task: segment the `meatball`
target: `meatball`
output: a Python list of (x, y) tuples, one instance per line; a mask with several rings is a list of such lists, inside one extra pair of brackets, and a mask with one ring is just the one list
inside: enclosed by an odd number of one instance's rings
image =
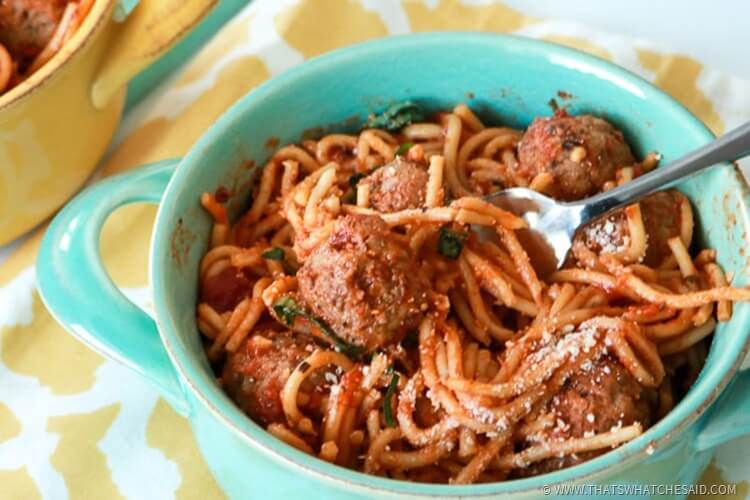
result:
[(556, 428), (553, 433), (560, 437), (581, 437), (590, 432), (598, 433), (609, 431), (612, 427), (625, 426), (639, 421), (645, 428), (650, 425), (654, 409), (653, 405), (654, 399), (652, 391), (642, 386), (626, 368), (614, 357), (606, 355), (572, 374), (559, 394), (553, 398), (550, 408), (564, 424), (562, 428)]
[[(667, 242), (670, 238), (681, 235), (684, 227), (691, 223), (684, 218), (692, 218), (690, 203), (685, 196), (673, 190), (651, 194), (639, 202), (647, 238), (646, 245), (646, 253), (642, 262), (650, 266), (657, 266), (667, 257), (672, 254)], [(609, 254), (621, 252), (627, 248), (630, 243), (629, 229), (626, 217), (621, 209), (603, 218), (594, 221), (584, 227), (575, 238), (582, 240), (589, 249), (598, 254)]]
[(538, 173), (549, 172), (554, 178), (550, 194), (556, 198), (564, 200), (573, 200), (580, 199), (600, 191), (604, 183), (614, 179), (617, 168), (635, 164), (635, 159), (621, 132), (605, 120), (589, 115), (571, 116), (561, 109), (552, 117), (535, 119), (523, 136), (518, 145), (518, 175), (530, 182)]
[(265, 426), (271, 423), (282, 423), (286, 421), (281, 400), (280, 393), (293, 370), (307, 357), (311, 354), (314, 345), (309, 338), (287, 332), (268, 331), (255, 333), (243, 342), (237, 350), (229, 355), (222, 376), (222, 384), (228, 394), (244, 412), (257, 422)]
[(0, 5), (0, 42), (17, 58), (24, 64), (29, 63), (45, 47), (52, 37), (69, 0), (1, 0)]
[(426, 307), (426, 297), (421, 279), (415, 274), (416, 262), (408, 248), (401, 244), (382, 219), (376, 216), (348, 215), (339, 220), (335, 229), (327, 241), (314, 250), (297, 274), (300, 298), (311, 311), (322, 319), (343, 339), (352, 344), (365, 347), (370, 351), (400, 342), (408, 332), (417, 328), (423, 311)]
[(251, 292), (251, 282), (241, 271), (233, 267), (228, 267), (215, 275), (206, 279), (200, 288), (201, 301), (211, 306), (216, 312), (221, 313), (231, 310)]
[(687, 225), (692, 230), (692, 209), (686, 197), (677, 191), (671, 190), (653, 194), (643, 199), (640, 203), (644, 224), (648, 238), (646, 255), (644, 259), (644, 263), (651, 266), (657, 265), (670, 255), (671, 251), (668, 245), (668, 240), (673, 237), (681, 235), (683, 230)]
[(587, 247), (594, 252), (598, 254), (612, 254), (624, 251), (630, 244), (628, 223), (625, 214), (622, 210), (618, 210), (603, 218), (597, 219), (583, 227), (577, 236), (577, 239), (582, 239)]
[(398, 156), (391, 162), (378, 169), (366, 178), (361, 180), (359, 184), (368, 184), (370, 189), (370, 205), (378, 211), (389, 213), (396, 212), (401, 210), (417, 208), (424, 206), (428, 176), (427, 172), (414, 163), (408, 161), (402, 157)]
[[(559, 392), (549, 403), (549, 410), (556, 419), (556, 424), (544, 438), (552, 440), (574, 438), (610, 431), (614, 427), (626, 426), (638, 422), (645, 428), (649, 427), (655, 417), (656, 407), (656, 395), (653, 390), (643, 387), (621, 363), (610, 355), (605, 355), (573, 373)], [(574, 465), (595, 457), (608, 450), (597, 450), (589, 452), (544, 460), (520, 472), (523, 477), (546, 473)]]

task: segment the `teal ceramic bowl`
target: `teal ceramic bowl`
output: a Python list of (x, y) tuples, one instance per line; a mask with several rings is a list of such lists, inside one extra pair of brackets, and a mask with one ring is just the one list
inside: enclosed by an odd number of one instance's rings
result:
[[(750, 306), (737, 305), (731, 321), (718, 327), (705, 368), (693, 388), (669, 415), (632, 442), (576, 467), (528, 479), (470, 486), (416, 484), (375, 477), (334, 466), (298, 451), (275, 439), (245, 416), (220, 390), (204, 355), (195, 322), (198, 261), (207, 249), (211, 222), (199, 205), (200, 193), (224, 186), (232, 188), (231, 212), (236, 216), (245, 206), (250, 176), (247, 159), (261, 166), (271, 153), (265, 145), (269, 137), (290, 143), (322, 125), (343, 128), (360, 125), (370, 111), (397, 100), (414, 99), (437, 111), (465, 101), (487, 119), (522, 128), (535, 116), (550, 114), (548, 102), (562, 90), (576, 97), (565, 102), (573, 113), (592, 113), (606, 117), (621, 128), (638, 155), (658, 149), (667, 162), (712, 139), (711, 133), (688, 111), (647, 82), (611, 64), (566, 48), (521, 38), (491, 35), (442, 33), (389, 38), (337, 51), (306, 63), (267, 82), (242, 99), (215, 124), (184, 158), (168, 161), (99, 183), (72, 201), (54, 220), (44, 239), (37, 265), (41, 297), (57, 319), (73, 334), (98, 351), (121, 361), (151, 380), (178, 411), (188, 417), (207, 463), (228, 495), (233, 498), (478, 497), (534, 497), (556, 492), (560, 484), (639, 485), (693, 483), (706, 466), (715, 445), (750, 431), (750, 376), (737, 372), (749, 346)], [(740, 286), (750, 283), (745, 252), (749, 230), (747, 186), (733, 165), (720, 165), (678, 186), (695, 205), (700, 243), (718, 249), (720, 262)], [(160, 204), (152, 239), (150, 275), (156, 314), (155, 320), (132, 304), (113, 286), (98, 256), (98, 236), (105, 218), (119, 205), (143, 201)]]

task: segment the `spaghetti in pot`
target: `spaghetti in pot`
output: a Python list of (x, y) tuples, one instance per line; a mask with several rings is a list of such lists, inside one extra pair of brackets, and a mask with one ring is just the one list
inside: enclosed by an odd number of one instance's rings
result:
[(81, 25), (93, 5), (94, 0), (4, 0), (0, 5), (0, 94), (13, 88), (48, 62), (72, 37)]
[[(214, 220), (209, 250), (201, 261), (197, 323), (223, 388), (248, 415), (282, 441), (331, 463), (396, 479), (462, 484), (503, 480), (544, 473), (585, 461), (636, 437), (674, 407), (700, 373), (716, 323), (729, 320), (733, 302), (750, 300), (750, 290), (731, 287), (710, 248), (691, 255), (693, 216), (688, 199), (674, 191), (658, 193), (581, 229), (566, 268), (541, 277), (520, 235), (526, 226), (522, 218), (484, 202), (480, 196), (503, 187), (528, 186), (562, 199), (581, 197), (623, 183), (657, 166), (658, 154), (637, 163), (619, 131), (602, 119), (561, 113), (535, 120), (527, 131), (487, 126), (464, 104), (426, 120), (418, 106), (408, 101), (369, 118), (368, 127), (356, 135), (336, 134), (280, 148), (259, 173), (249, 210), (231, 224), (224, 204), (229, 194), (223, 189), (202, 195), (201, 204)], [(480, 237), (471, 226), (483, 226), (494, 237)]]

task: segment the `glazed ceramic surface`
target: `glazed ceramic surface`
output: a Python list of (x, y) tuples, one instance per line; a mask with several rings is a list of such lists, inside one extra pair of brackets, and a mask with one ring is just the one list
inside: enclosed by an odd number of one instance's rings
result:
[(197, 22), (207, 13), (217, 0), (141, 0), (137, 8), (124, 23), (115, 23), (112, 19), (115, 0), (97, 0), (82, 26), (69, 42), (65, 44), (52, 60), (15, 88), (0, 96), (0, 245), (7, 243), (49, 216), (77, 191), (95, 168), (117, 127), (124, 103), (126, 82), (178, 41)]
[[(546, 486), (571, 483), (612, 485), (691, 484), (706, 466), (715, 445), (750, 431), (750, 376), (736, 373), (749, 345), (750, 306), (737, 304), (731, 321), (718, 327), (705, 368), (691, 391), (668, 416), (630, 443), (586, 463), (548, 475), (500, 483), (469, 486), (414, 484), (369, 476), (320, 461), (278, 441), (245, 416), (221, 391), (204, 355), (195, 323), (198, 264), (207, 247), (212, 222), (199, 205), (200, 194), (223, 186), (231, 191), (230, 210), (235, 217), (245, 207), (253, 171), (247, 159), (260, 166), (273, 153), (265, 146), (271, 137), (287, 143), (327, 127), (333, 130), (357, 129), (371, 112), (408, 97), (435, 111), (466, 101), (487, 122), (525, 128), (534, 116), (551, 114), (548, 102), (562, 90), (575, 97), (563, 102), (573, 114), (595, 113), (618, 125), (638, 155), (657, 149), (667, 162), (713, 138), (706, 128), (682, 107), (643, 80), (598, 59), (555, 45), (513, 37), (443, 33), (392, 38), (347, 48), (311, 61), (266, 83), (238, 102), (193, 148), (185, 158), (165, 162), (99, 183), (78, 197), (59, 214), (46, 234), (37, 265), (41, 296), (54, 315), (68, 330), (98, 351), (123, 361), (156, 384), (170, 402), (190, 419), (202, 451), (219, 482), (231, 498), (313, 498), (475, 496), (543, 497)], [(693, 201), (700, 244), (716, 248), (725, 271), (734, 273), (736, 285), (747, 285), (748, 194), (745, 183), (732, 165), (721, 165), (678, 186)], [(151, 249), (151, 276), (156, 322), (118, 293), (104, 272), (98, 253), (98, 233), (107, 215), (118, 206), (138, 201), (160, 203)]]

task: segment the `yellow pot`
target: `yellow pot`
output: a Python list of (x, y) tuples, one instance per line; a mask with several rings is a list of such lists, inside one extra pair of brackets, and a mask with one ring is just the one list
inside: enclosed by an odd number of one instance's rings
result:
[(93, 171), (112, 137), (117, 126), (123, 109), (126, 84), (130, 79), (174, 45), (206, 15), (218, 0), (142, 0), (125, 22), (117, 23), (112, 20), (115, 0), (97, 0), (84, 23), (75, 35), (52, 60), (22, 83), (0, 97), (0, 245), (9, 242), (48, 217), (70, 198), (83, 184)]

